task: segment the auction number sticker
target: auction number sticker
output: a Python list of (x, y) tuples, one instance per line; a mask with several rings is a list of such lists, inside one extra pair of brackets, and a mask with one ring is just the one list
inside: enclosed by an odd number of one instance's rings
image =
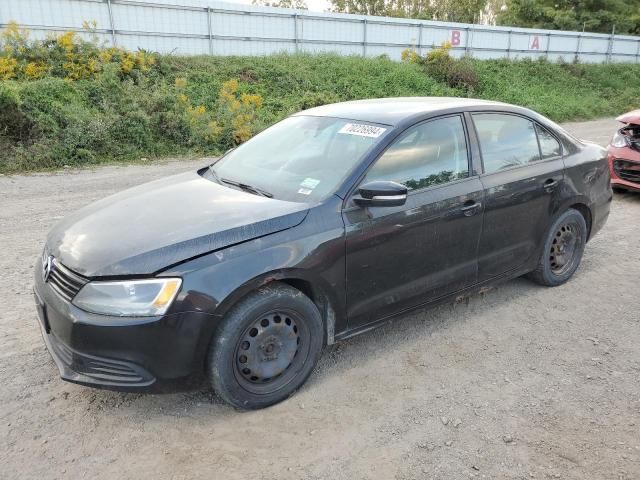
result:
[(309, 177), (307, 177), (301, 182), (300, 187), (302, 187), (308, 189), (314, 189), (317, 187), (320, 182), (320, 180)]
[(338, 133), (353, 135), (376, 138), (383, 134), (386, 130), (386, 128), (364, 124), (346, 123)]

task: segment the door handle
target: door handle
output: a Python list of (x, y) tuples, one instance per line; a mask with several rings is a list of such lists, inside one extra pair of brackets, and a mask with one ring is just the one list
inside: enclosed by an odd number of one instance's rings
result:
[(558, 185), (558, 181), (553, 179), (548, 179), (544, 182), (543, 186), (547, 193), (550, 193), (556, 189)]
[(465, 216), (471, 216), (477, 213), (478, 211), (481, 207), (482, 206), (480, 202), (471, 201), (467, 201), (464, 205), (461, 209), (461, 210)]

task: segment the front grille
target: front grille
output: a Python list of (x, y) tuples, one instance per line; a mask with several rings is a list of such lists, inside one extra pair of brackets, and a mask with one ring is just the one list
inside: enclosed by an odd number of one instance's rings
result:
[(88, 281), (87, 279), (73, 272), (64, 266), (55, 259), (53, 259), (51, 265), (51, 271), (47, 281), (55, 291), (68, 301), (71, 301), (80, 290)]
[(125, 385), (141, 385), (146, 384), (152, 381), (154, 377), (148, 372), (141, 367), (132, 363), (85, 354), (71, 349), (58, 339), (55, 335), (51, 334), (50, 336), (53, 353), (66, 365), (72, 370), (103, 383), (107, 383)]
[(133, 367), (123, 362), (94, 357), (82, 356), (76, 356), (72, 368), (78, 372), (99, 380), (112, 382), (137, 384), (148, 381), (150, 377), (146, 372), (137, 370)]
[(615, 160), (613, 163), (613, 167), (615, 172), (618, 177), (624, 180), (635, 183), (640, 183), (640, 163), (635, 162), (631, 162), (624, 160)]

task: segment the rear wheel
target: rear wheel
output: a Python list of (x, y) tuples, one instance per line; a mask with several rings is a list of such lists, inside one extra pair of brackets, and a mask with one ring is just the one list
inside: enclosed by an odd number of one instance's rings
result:
[(263, 408), (288, 398), (301, 386), (311, 373), (320, 356), (323, 343), (322, 319), (318, 310), (311, 300), (299, 291), (285, 284), (274, 283), (264, 287), (241, 300), (226, 316), (211, 344), (208, 361), (208, 375), (213, 388), (220, 397), (234, 406), (245, 409)]
[(556, 286), (566, 282), (576, 271), (581, 261), (587, 238), (587, 228), (585, 220), (581, 213), (574, 209), (570, 209), (565, 212), (554, 222), (546, 236), (544, 247), (536, 269), (527, 276), (541, 285), (550, 286)]

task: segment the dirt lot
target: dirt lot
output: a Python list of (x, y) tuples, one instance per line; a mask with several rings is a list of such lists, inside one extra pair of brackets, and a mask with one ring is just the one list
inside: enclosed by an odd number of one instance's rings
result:
[[(582, 266), (569, 284), (549, 290), (519, 278), (463, 303), (411, 314), (377, 330), (326, 349), (320, 365), (305, 387), (290, 400), (264, 411), (245, 413), (234, 411), (207, 392), (165, 395), (142, 395), (102, 392), (62, 382), (41, 340), (30, 290), (33, 264), (49, 228), (64, 215), (86, 203), (146, 180), (193, 168), (203, 162), (173, 162), (162, 165), (121, 167), (28, 176), (0, 177), (0, 358), (0, 479), (34, 478), (275, 479), (533, 479), (640, 479), (640, 318), (638, 307), (640, 263), (640, 195), (616, 195), (608, 226), (588, 245)], [(616, 122), (605, 120), (568, 126), (581, 136), (605, 143)]]

